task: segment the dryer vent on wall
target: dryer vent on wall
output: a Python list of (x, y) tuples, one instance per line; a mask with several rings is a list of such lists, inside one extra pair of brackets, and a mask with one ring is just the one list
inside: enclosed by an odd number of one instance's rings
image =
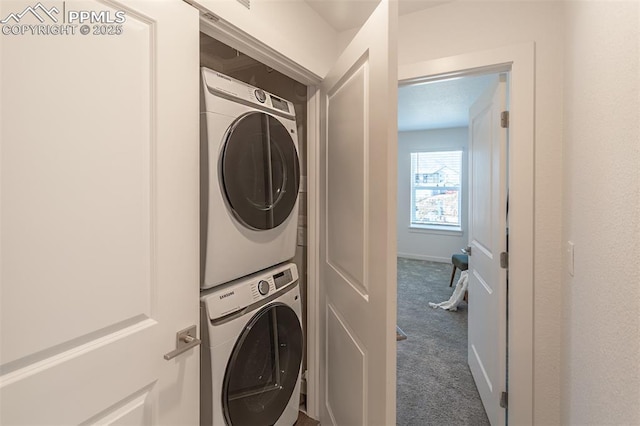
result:
[(248, 9), (250, 9), (250, 0), (237, 0), (240, 4), (244, 6)]

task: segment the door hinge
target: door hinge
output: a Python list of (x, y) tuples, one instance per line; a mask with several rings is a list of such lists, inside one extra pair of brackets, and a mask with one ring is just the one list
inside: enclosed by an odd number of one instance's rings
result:
[(502, 111), (501, 114), (501, 127), (504, 128), (508, 128), (509, 126), (509, 111)]
[(501, 393), (500, 402), (500, 407), (504, 408), (506, 409), (508, 405), (508, 394), (507, 392), (503, 392)]
[(501, 268), (506, 269), (508, 269), (509, 257), (507, 252), (501, 252), (500, 255), (500, 264)]

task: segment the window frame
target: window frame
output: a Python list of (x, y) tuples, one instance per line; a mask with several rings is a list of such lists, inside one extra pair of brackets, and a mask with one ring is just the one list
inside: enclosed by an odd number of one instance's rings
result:
[[(426, 150), (420, 149), (411, 150), (409, 154), (410, 167), (409, 222), (409, 232), (445, 234), (453, 234), (462, 235), (464, 226), (463, 223), (463, 196), (465, 173), (464, 167), (465, 161), (464, 156), (465, 150), (462, 148), (454, 148)], [(446, 153), (455, 153), (459, 154), (460, 174), (459, 186), (439, 186), (435, 183), (416, 184), (415, 179), (414, 161), (413, 156), (417, 154), (429, 154)], [(434, 190), (457, 191), (458, 195), (458, 206), (457, 210), (458, 224), (422, 223), (415, 221), (416, 206), (415, 202), (416, 198), (416, 191), (421, 190)]]

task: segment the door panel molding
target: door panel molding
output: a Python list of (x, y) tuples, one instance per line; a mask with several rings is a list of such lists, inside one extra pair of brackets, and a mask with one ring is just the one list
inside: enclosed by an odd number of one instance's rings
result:
[(12, 383), (36, 374), (48, 368), (52, 368), (69, 360), (93, 350), (97, 350), (102, 347), (154, 326), (157, 322), (144, 315), (140, 315), (109, 327), (102, 330), (98, 330), (73, 340), (6, 364), (2, 365), (2, 379), (0, 388), (11, 385)]
[[(330, 301), (327, 305), (326, 326), (327, 331), (326, 340), (326, 380), (327, 384), (325, 399), (326, 406), (334, 425), (367, 425), (367, 420), (366, 405), (365, 405), (367, 389), (367, 363), (368, 359), (365, 350), (355, 334), (336, 310)], [(355, 380), (349, 382), (345, 385), (338, 380), (346, 375), (355, 376)], [(334, 335), (337, 343), (342, 350), (338, 354), (331, 342)]]
[(483, 376), (490, 390), (493, 390), (493, 385), (481, 359), (475, 346), (476, 345), (471, 345), (473, 352), (474, 357), (481, 370)]
[[(4, 278), (11, 283), (11, 303), (3, 307), (3, 320), (12, 325), (3, 331), (2, 362), (18, 361), (36, 352), (43, 354), (53, 347), (64, 346), (139, 314), (152, 315), (155, 259), (155, 183), (154, 154), (156, 150), (154, 91), (157, 84), (154, 73), (156, 36), (155, 23), (142, 14), (128, 9), (127, 26), (135, 27), (137, 31), (128, 33), (126, 47), (108, 56), (112, 64), (122, 63), (132, 67), (126, 78), (109, 80), (108, 68), (92, 73), (94, 80), (84, 77), (86, 71), (79, 66), (59, 67), (57, 61), (74, 64), (76, 51), (90, 41), (73, 38), (48, 38), (49, 50), (59, 52), (59, 56), (41, 58), (40, 66), (47, 69), (47, 78), (29, 79), (30, 83), (7, 90), (6, 96), (40, 100), (39, 110), (65, 110), (64, 117), (53, 113), (40, 116), (17, 105), (10, 114), (19, 118), (22, 114), (37, 117), (38, 126), (5, 126), (7, 137), (3, 142), (4, 168), (3, 216), (4, 250), (2, 255)], [(96, 286), (93, 296), (102, 301), (94, 305), (77, 303), (71, 296), (51, 304), (61, 289), (45, 283), (64, 282), (64, 290), (70, 294), (84, 295), (88, 280)], [(109, 102), (116, 103), (119, 96), (126, 99), (129, 108), (137, 111), (138, 120), (132, 121), (128, 109), (103, 107)], [(23, 39), (6, 39), (7, 50), (22, 48), (22, 53), (31, 46)], [(27, 319), (31, 309), (46, 320), (55, 333)], [(74, 90), (49, 84), (48, 81), (63, 81), (74, 76)], [(85, 61), (98, 69), (101, 56), (86, 56)], [(27, 77), (12, 74), (12, 67), (6, 67), (7, 80)], [(108, 266), (116, 264), (128, 269), (125, 275)], [(119, 214), (116, 205), (128, 205), (127, 214)], [(28, 264), (40, 258), (40, 268)], [(69, 317), (78, 318), (73, 324), (66, 323)], [(97, 105), (87, 105), (87, 93), (91, 93), (90, 102)], [(40, 96), (41, 92), (50, 92), (50, 97)], [(103, 129), (104, 122), (108, 122), (113, 126)], [(107, 220), (109, 213), (118, 219)], [(79, 124), (73, 117), (81, 117)], [(119, 129), (127, 129), (123, 136)]]
[[(326, 249), (327, 263), (337, 272), (344, 277), (345, 281), (366, 299), (369, 291), (367, 274), (369, 253), (368, 244), (368, 228), (369, 218), (367, 206), (369, 201), (368, 156), (369, 135), (367, 127), (369, 119), (367, 106), (369, 78), (367, 55), (362, 55), (339, 82), (331, 87), (327, 95), (326, 109), (328, 138), (326, 151), (327, 159), (326, 165), (325, 224), (327, 244)], [(353, 99), (366, 100), (354, 105)], [(363, 123), (362, 127), (352, 125), (352, 123)]]

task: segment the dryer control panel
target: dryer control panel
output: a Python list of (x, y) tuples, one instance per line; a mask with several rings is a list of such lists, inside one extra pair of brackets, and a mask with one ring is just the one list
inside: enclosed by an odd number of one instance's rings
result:
[(202, 74), (203, 82), (211, 93), (218, 95), (225, 98), (230, 98), (245, 104), (249, 104), (290, 118), (295, 118), (295, 111), (293, 103), (284, 99), (278, 97), (270, 93), (215, 71), (202, 67)]
[(264, 299), (279, 295), (280, 291), (293, 285), (297, 282), (299, 277), (296, 264), (289, 263), (251, 275), (211, 289), (201, 294), (201, 299), (207, 307), (209, 318), (214, 320), (238, 311)]

